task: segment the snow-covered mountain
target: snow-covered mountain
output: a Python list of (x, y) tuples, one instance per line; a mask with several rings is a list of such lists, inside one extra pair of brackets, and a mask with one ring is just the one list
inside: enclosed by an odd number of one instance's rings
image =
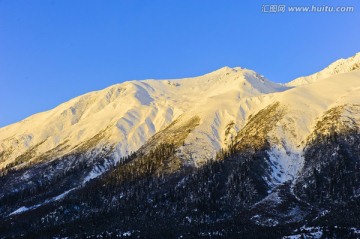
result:
[[(49, 156), (42, 159), (42, 155), (50, 153), (52, 158), (58, 157), (80, 150), (90, 142), (92, 147), (114, 147), (114, 157), (119, 158), (137, 150), (153, 135), (163, 129), (182, 114), (183, 117), (196, 115), (200, 117), (200, 124), (186, 139), (189, 143), (182, 152), (188, 157), (192, 157), (197, 163), (213, 158), (217, 151), (231, 143), (231, 139), (244, 125), (249, 116), (275, 101), (279, 101), (283, 105), (295, 104), (288, 107), (300, 112), (298, 116), (302, 120), (294, 129), (302, 140), (309, 132), (314, 119), (332, 105), (346, 100), (346, 90), (357, 88), (357, 82), (348, 80), (342, 84), (337, 80), (335, 85), (329, 81), (321, 86), (299, 87), (293, 90), (289, 88), (269, 81), (262, 76), (250, 70), (239, 68), (225, 67), (208, 74), (198, 77), (175, 80), (153, 80), (131, 81), (109, 87), (105, 89), (80, 96), (60, 105), (54, 109), (34, 115), (22, 121), (0, 129), (0, 169), (12, 163), (18, 168), (32, 161), (48, 160)], [(302, 77), (290, 82), (287, 86), (301, 86), (343, 73), (354, 71), (360, 67), (360, 52), (353, 57), (336, 61), (320, 72), (307, 77)], [(26, 159), (14, 164), (18, 160), (25, 155)], [(294, 119), (292, 115), (287, 116)]]
[[(232, 205), (247, 216), (250, 222), (262, 227), (289, 223), (300, 222), (313, 214), (322, 213), (321, 201), (343, 202), (359, 195), (360, 184), (348, 183), (360, 179), (357, 174), (350, 179), (345, 176), (334, 179), (334, 172), (344, 174), (342, 168), (346, 167), (346, 176), (360, 166), (357, 162), (360, 139), (360, 52), (353, 57), (337, 61), (318, 73), (296, 79), (285, 85), (273, 83), (254, 71), (238, 67), (234, 68), (225, 67), (202, 76), (182, 79), (130, 81), (77, 97), (51, 110), (34, 115), (19, 122), (0, 129), (0, 206), (0, 215), (11, 223), (17, 216), (50, 207), (57, 208), (41, 216), (42, 221), (54, 214), (64, 217), (62, 200), (67, 197), (77, 200), (87, 193), (99, 192), (101, 204), (108, 202), (120, 209), (124, 204), (145, 201), (153, 208), (162, 208), (166, 211), (186, 207), (192, 203), (198, 204), (205, 195), (219, 194), (220, 209)], [(187, 202), (186, 206), (180, 203), (167, 208), (171, 203), (153, 205), (157, 193), (172, 200), (175, 196)], [(86, 199), (83, 210), (103, 210), (103, 206), (94, 209)], [(211, 159), (217, 159), (222, 166), (214, 166)], [(274, 214), (264, 210), (269, 204)], [(351, 158), (344, 166), (337, 163)], [(155, 175), (150, 184), (148, 175)], [(333, 192), (337, 187), (341, 195)], [(221, 216), (226, 218), (230, 211)], [(71, 211), (74, 207), (66, 206)], [(191, 221), (188, 215), (186, 221)]]
[(317, 81), (323, 79), (339, 74), (359, 70), (360, 68), (360, 53), (357, 53), (357, 54), (353, 56), (346, 59), (340, 59), (329, 65), (329, 66), (322, 70), (318, 72), (308, 76), (300, 77), (292, 81), (285, 85), (292, 86), (297, 86), (309, 84)]
[[(205, 142), (195, 141), (208, 150), (197, 154), (201, 158), (211, 158), (225, 143), (224, 134), (225, 126), (231, 122), (240, 122), (236, 127), (240, 127), (248, 115), (255, 110), (257, 105), (265, 99), (267, 94), (285, 90), (283, 86), (271, 82), (253, 71), (245, 69), (225, 67), (211, 73), (198, 77), (175, 80), (155, 80), (131, 81), (109, 87), (103, 90), (89, 93), (73, 99), (49, 111), (37, 114), (17, 123), (0, 129), (0, 149), (2, 157), (0, 161), (0, 167), (3, 168), (10, 164), (23, 155), (28, 154), (23, 164), (34, 161), (38, 161), (42, 155), (51, 152), (52, 158), (78, 151), (90, 141), (94, 147), (101, 148), (107, 146), (115, 148), (114, 157), (121, 157), (137, 150), (153, 135), (163, 129), (181, 115), (187, 116), (198, 115), (201, 119), (200, 126), (190, 135), (189, 142), (198, 137)], [(23, 163), (19, 163), (16, 167), (21, 167)], [(49, 156), (43, 159), (48, 160)]]

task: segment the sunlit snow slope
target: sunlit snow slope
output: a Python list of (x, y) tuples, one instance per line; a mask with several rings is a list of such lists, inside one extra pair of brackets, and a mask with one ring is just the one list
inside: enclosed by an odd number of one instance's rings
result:
[[(195, 115), (201, 117), (201, 123), (186, 141), (192, 142), (202, 147), (197, 149), (197, 157), (206, 158), (211, 158), (225, 143), (224, 133), (226, 125), (232, 122), (236, 122), (235, 130), (239, 129), (248, 115), (263, 99), (263, 95), (284, 90), (286, 88), (267, 80), (253, 71), (245, 69), (225, 67), (211, 73), (198, 77), (175, 80), (155, 80), (131, 81), (109, 87), (105, 89), (80, 96), (60, 105), (54, 109), (34, 115), (24, 120), (0, 129), (0, 168), (10, 165), (20, 167), (32, 161), (37, 162), (48, 160), (73, 152), (82, 152), (91, 148), (114, 147), (114, 158), (126, 155), (142, 146), (152, 135), (163, 129), (182, 114)], [(191, 151), (184, 151), (185, 156)]]
[(331, 64), (327, 67), (319, 72), (316, 73), (308, 76), (300, 77), (292, 81), (287, 84), (289, 86), (296, 86), (303, 85), (315, 82), (317, 81), (334, 75), (348, 72), (358, 70), (360, 69), (360, 53), (358, 53), (354, 56), (350, 57), (346, 59), (342, 59), (338, 60)]
[[(175, 80), (154, 80), (130, 81), (77, 97), (49, 111), (34, 115), (20, 122), (0, 129), (0, 167), (20, 168), (31, 162), (36, 163), (54, 159), (67, 154), (88, 152), (94, 149), (111, 151), (115, 160), (137, 150), (156, 133), (160, 132), (176, 119), (180, 121), (197, 116), (200, 123), (188, 133), (182, 145), (177, 152), (179, 157), (187, 159), (193, 165), (200, 165), (207, 160), (212, 159), (221, 148), (227, 148), (236, 138), (245, 126), (252, 123), (252, 117), (267, 106), (278, 103), (282, 114), (275, 126), (264, 134), (271, 144), (272, 149), (269, 154), (274, 166), (274, 177), (270, 183), (276, 184), (295, 177), (302, 165), (302, 150), (318, 119), (327, 110), (338, 105), (360, 104), (360, 74), (358, 70), (360, 53), (350, 59), (337, 61), (324, 70), (311, 76), (294, 80), (285, 86), (271, 82), (253, 71), (247, 69), (226, 67), (202, 76)], [(247, 126), (246, 133), (259, 134), (258, 129)]]

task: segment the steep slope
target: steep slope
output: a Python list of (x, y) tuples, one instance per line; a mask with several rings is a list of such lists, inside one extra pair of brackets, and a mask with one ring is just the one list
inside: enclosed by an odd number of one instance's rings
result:
[[(202, 114), (201, 118), (205, 120), (218, 114), (217, 109), (223, 108), (225, 112), (232, 109), (240, 100), (284, 89), (284, 87), (268, 81), (253, 71), (239, 68), (234, 69), (224, 68), (203, 76), (187, 79), (154, 81), (156, 80), (133, 81), (113, 86), (100, 91), (90, 93), (76, 98), (59, 106), (52, 110), (32, 116), (20, 122), (0, 129), (0, 169), (10, 164), (14, 166), (21, 166), (25, 161), (35, 163), (47, 159), (61, 156), (73, 152), (90, 149), (91, 147), (109, 145), (114, 147), (119, 157), (128, 155), (132, 151), (136, 151), (142, 144), (154, 134), (165, 127), (182, 114), (190, 111)], [(235, 119), (241, 118), (245, 120), (245, 112), (231, 112), (231, 117)], [(214, 144), (222, 145), (222, 139), (218, 138)], [(217, 106), (211, 104), (220, 101)], [(208, 125), (214, 122), (203, 122)], [(247, 111), (250, 109), (243, 109), (240, 111)], [(44, 153), (47, 157), (41, 157)]]
[(328, 204), (336, 202), (346, 202), (354, 196), (359, 196), (360, 190), (360, 127), (360, 100), (354, 104), (346, 104), (337, 106), (330, 109), (318, 120), (314, 130), (308, 138), (304, 152), (305, 163), (300, 176), (296, 183), (296, 192), (302, 197), (309, 201), (314, 201), (320, 204)]
[[(328, 110), (334, 107), (349, 104), (359, 104), (360, 100), (360, 71), (355, 71), (349, 73), (339, 74), (317, 82), (307, 85), (290, 89), (284, 92), (279, 93), (269, 102), (279, 102), (280, 105), (285, 108), (285, 113), (273, 129), (265, 135), (271, 146), (269, 153), (274, 166), (275, 177), (277, 181), (282, 182), (295, 178), (303, 165), (303, 150), (306, 145), (307, 139), (314, 129), (318, 119)], [(354, 122), (359, 121), (355, 117)]]
[(295, 87), (286, 87), (270, 82), (255, 72), (246, 69), (226, 67), (203, 76), (176, 80), (156, 80), (134, 81), (114, 86), (76, 98), (50, 111), (33, 116), (19, 123), (0, 129), (1, 145), (0, 158), (3, 168), (0, 183), (0, 232), (7, 236), (26, 236), (35, 238), (44, 236), (65, 237), (129, 236), (166, 238), (203, 236), (255, 238), (277, 238), (284, 235), (299, 234), (307, 224), (310, 233), (334, 232), (326, 226), (336, 223), (344, 227), (344, 231), (337, 232), (340, 238), (346, 238), (360, 227), (359, 220), (338, 217), (359, 208), (359, 185), (360, 71), (337, 71), (334, 75)]
[[(35, 237), (40, 237), (45, 235), (74, 237), (84, 235), (124, 235), (162, 237), (186, 237), (208, 235), (221, 237), (266, 238), (279, 238), (284, 235), (297, 234), (304, 231), (303, 225), (308, 224), (322, 233), (332, 230), (325, 226), (331, 225), (328, 214), (334, 216), (335, 212), (342, 214), (358, 208), (359, 180), (359, 107), (360, 73), (356, 71), (335, 76), (304, 86), (269, 94), (246, 119), (234, 136), (228, 148), (217, 153), (217, 161), (209, 161), (198, 167), (193, 167), (191, 158), (184, 160), (182, 152), (186, 149), (190, 137), (204, 124), (200, 109), (196, 115), (193, 111), (185, 112), (176, 120), (153, 136), (132, 156), (113, 166), (101, 176), (55, 200), (54, 197), (44, 203), (22, 199), (16, 202), (12, 197), (2, 201), (3, 222), (0, 228), (8, 235), (24, 234)], [(351, 238), (353, 228), (360, 228), (360, 221), (336, 217), (336, 223), (345, 227), (337, 232), (340, 238)], [(239, 124), (235, 121), (226, 128)], [(309, 235), (315, 230), (309, 228)]]
[(357, 53), (357, 54), (353, 56), (346, 59), (341, 59), (336, 61), (321, 71), (311, 75), (303, 77), (300, 77), (286, 84), (288, 86), (297, 86), (309, 84), (328, 77), (343, 73), (351, 72), (352, 71), (359, 70), (360, 68), (360, 53)]
[[(162, 142), (169, 143), (176, 143), (176, 157), (183, 163), (190, 165), (200, 165), (215, 157), (216, 152), (231, 142), (231, 134), (226, 135), (227, 126), (233, 123), (232, 134), (236, 133), (243, 124), (248, 115), (273, 96), (271, 93), (287, 89), (279, 85), (271, 82), (254, 72), (246, 69), (226, 67), (203, 76), (178, 80), (151, 80), (127, 82), (81, 96), (63, 104), (52, 110), (35, 115), (16, 124), (0, 129), (0, 163), (2, 170), (0, 200), (6, 207), (0, 208), (0, 213), (6, 214), (10, 210), (23, 207), (28, 208), (50, 201), (71, 190), (75, 190), (90, 180), (113, 168), (118, 162), (126, 160), (129, 155), (145, 145), (153, 145), (154, 147)], [(188, 132), (182, 132), (189, 119), (193, 119), (196, 115), (196, 125)]]

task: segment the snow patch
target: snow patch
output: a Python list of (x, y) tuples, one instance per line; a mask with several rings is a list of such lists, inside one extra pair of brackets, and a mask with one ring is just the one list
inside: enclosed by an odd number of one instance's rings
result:
[(300, 228), (299, 233), (292, 235), (283, 237), (282, 239), (299, 239), (304, 238), (319, 239), (322, 237), (323, 233), (321, 228), (319, 227), (306, 227), (304, 226)]
[(294, 179), (299, 171), (302, 167), (303, 163), (303, 159), (301, 153), (287, 150), (284, 147), (274, 146), (268, 152), (271, 169), (271, 175), (272, 177), (268, 183), (273, 186), (278, 185), (290, 180)]
[(63, 193), (59, 195), (46, 200), (42, 203), (34, 205), (29, 207), (23, 206), (14, 211), (7, 216), (10, 216), (23, 213), (30, 210), (33, 210), (43, 205), (47, 204), (51, 202), (57, 201), (65, 197), (67, 194), (76, 189), (77, 188), (73, 188), (69, 190), (68, 190)]
[(276, 219), (265, 217), (264, 217), (261, 215), (256, 215), (252, 217), (251, 218), (251, 219), (255, 224), (268, 227), (273, 227), (279, 224), (279, 223)]

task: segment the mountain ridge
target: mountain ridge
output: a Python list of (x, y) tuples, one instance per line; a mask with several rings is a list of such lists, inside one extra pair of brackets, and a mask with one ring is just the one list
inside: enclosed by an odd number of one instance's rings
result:
[[(118, 142), (121, 137), (128, 138), (131, 145), (122, 147), (122, 151), (132, 152), (139, 148), (150, 136), (170, 123), (191, 107), (192, 102), (202, 101), (198, 92), (208, 92), (205, 101), (209, 98), (215, 98), (222, 94), (228, 94), (237, 83), (233, 75), (230, 80), (229, 74), (235, 74), (236, 79), (242, 78), (244, 84), (249, 84), (246, 91), (236, 91), (237, 97), (257, 95), (263, 91), (268, 92), (275, 91), (274, 87), (284, 88), (271, 82), (268, 87), (258, 83), (258, 88), (251, 86), (258, 81), (266, 81), (253, 71), (243, 70), (244, 74), (234, 69), (223, 68), (217, 71), (199, 77), (176, 80), (167, 80), (157, 81), (151, 80), (126, 82), (80, 96), (60, 105), (52, 110), (37, 114), (17, 123), (0, 129), (1, 141), (11, 138), (21, 142), (25, 149), (33, 146), (45, 140), (46, 142), (39, 146), (47, 149), (56, 147), (65, 140), (74, 141), (86, 141), (93, 137), (107, 126), (114, 128), (114, 123), (118, 129), (112, 130), (113, 143)], [(141, 133), (134, 133), (131, 128), (135, 126), (136, 122)], [(224, 84), (230, 86), (223, 92), (218, 92)], [(23, 134), (14, 139), (14, 135), (19, 133)], [(31, 125), (32, 130), (27, 128), (26, 124)], [(21, 149), (17, 149), (17, 153), (21, 153)], [(77, 146), (73, 144), (68, 147)]]
[[(133, 234), (141, 236), (158, 234), (140, 225), (138, 221), (159, 228), (158, 222), (165, 231), (170, 230), (166, 237), (171, 237), (173, 231), (178, 236), (185, 236), (184, 232), (167, 225), (170, 219), (183, 228), (199, 233), (210, 228), (223, 228), (218, 233), (229, 236), (238, 233), (251, 238), (252, 228), (256, 228), (264, 234), (282, 236), (297, 232), (305, 224), (319, 226), (327, 213), (332, 215), (356, 208), (360, 188), (360, 176), (357, 171), (360, 166), (358, 155), (360, 142), (360, 71), (335, 72), (333, 76), (292, 87), (271, 82), (256, 72), (247, 69), (226, 67), (202, 76), (175, 80), (150, 80), (125, 82), (75, 98), (49, 111), (36, 115), (16, 124), (0, 129), (0, 186), (0, 218), (3, 222), (0, 231), (6, 231), (7, 235), (18, 235), (14, 230), (20, 218), (24, 218), (20, 233), (27, 233), (38, 228), (41, 236), (47, 235), (47, 230), (54, 231), (54, 236), (65, 235), (79, 236), (79, 230), (69, 225), (71, 221), (95, 235), (108, 231), (129, 230)], [(360, 229), (360, 223), (337, 219), (336, 223)], [(28, 218), (34, 218), (34, 224), (28, 224)], [(322, 233), (329, 229), (326, 223)], [(63, 231), (57, 229), (57, 225), (62, 225)], [(346, 233), (353, 233), (350, 227)]]
[(318, 72), (311, 75), (307, 76), (300, 77), (293, 80), (286, 84), (288, 86), (299, 86), (309, 84), (328, 77), (338, 74), (349, 72), (360, 69), (360, 52), (359, 52), (355, 54), (355, 55), (345, 59), (343, 58), (336, 61), (332, 63), (328, 66), (322, 70)]

